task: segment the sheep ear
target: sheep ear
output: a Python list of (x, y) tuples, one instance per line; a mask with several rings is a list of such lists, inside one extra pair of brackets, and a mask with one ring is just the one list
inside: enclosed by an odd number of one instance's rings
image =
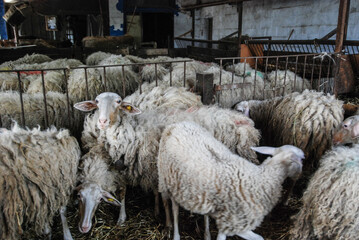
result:
[(121, 204), (113, 195), (106, 191), (102, 191), (102, 199), (106, 202), (116, 206), (121, 206)]
[(257, 152), (267, 155), (271, 155), (273, 156), (275, 154), (276, 148), (272, 147), (251, 147), (251, 149)]
[(129, 114), (134, 114), (134, 115), (142, 113), (141, 110), (131, 104), (126, 102), (122, 102), (121, 106), (120, 107), (123, 111)]
[(77, 109), (85, 112), (90, 111), (97, 108), (97, 106), (96, 102), (91, 100), (92, 101), (87, 101), (79, 102), (73, 105)]
[(354, 138), (359, 137), (359, 122), (357, 122), (352, 128), (352, 138)]

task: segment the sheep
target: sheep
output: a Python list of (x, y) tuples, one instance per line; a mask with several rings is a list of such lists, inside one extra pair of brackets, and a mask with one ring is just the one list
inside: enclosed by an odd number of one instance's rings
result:
[(359, 214), (358, 193), (359, 183), (357, 180), (359, 176), (358, 165), (359, 167), (359, 145), (357, 139), (359, 135), (359, 127), (358, 116), (347, 118), (336, 130), (333, 139), (335, 145), (341, 144), (354, 143), (352, 147), (340, 146), (334, 147), (321, 158), (319, 168), (312, 177), (302, 197), (303, 206), (297, 214), (293, 216), (294, 224), (290, 231), (290, 239), (358, 239), (357, 235), (359, 226)]
[[(25, 120), (25, 125), (30, 128), (35, 127), (39, 125), (43, 128), (46, 127), (46, 120), (44, 98), (43, 93), (37, 93), (35, 94), (22, 94), (23, 103)], [(46, 95), (47, 110), (48, 122), (48, 126), (53, 125), (57, 127), (64, 127), (69, 126), (69, 117), (67, 113), (67, 99), (65, 95), (61, 93), (55, 92), (47, 92)], [(17, 92), (0, 92), (0, 103), (1, 101), (0, 109), (1, 123), (2, 127), (6, 128), (10, 128), (14, 120), (18, 122), (22, 122), (22, 115), (20, 99), (20, 94)]]
[[(47, 71), (49, 72), (44, 73), (44, 82), (45, 90), (46, 92), (50, 91), (55, 92), (64, 92), (64, 83), (65, 77), (64, 79), (64, 74), (58, 71)], [(30, 81), (30, 83), (27, 88), (26, 93), (32, 94), (40, 92), (42, 93), (43, 91), (42, 80), (41, 73), (38, 77)]]
[(268, 74), (269, 85), (266, 90), (266, 98), (270, 98), (278, 96), (285, 95), (289, 94), (293, 92), (301, 92), (306, 89), (311, 89), (311, 85), (309, 81), (306, 79), (304, 79), (297, 75), (293, 72), (289, 70), (283, 71), (285, 70), (276, 70)]
[[(73, 59), (59, 59), (48, 62), (38, 63), (26, 63), (14, 65), (5, 70), (25, 70), (20, 72), (21, 79), (22, 83), (22, 90), (26, 91), (28, 87), (31, 82), (36, 81), (35, 85), (38, 86), (41, 82), (41, 71), (24, 71), (27, 70), (37, 69), (39, 70), (59, 68), (77, 67), (82, 64), (79, 60)], [(0, 74), (0, 79), (1, 91), (12, 90), (19, 90), (18, 77), (17, 72), (4, 72)], [(64, 80), (63, 71), (51, 71), (49, 71), (53, 73), (49, 73), (44, 72), (45, 78), (45, 82), (47, 82), (47, 78), (51, 78), (51, 87), (53, 82), (57, 82), (59, 86), (63, 83), (59, 83)], [(53, 90), (60, 90), (57, 88), (49, 88)], [(33, 88), (30, 92), (35, 92)], [(43, 91), (40, 87), (38, 91)], [(53, 74), (55, 72), (58, 74)], [(52, 75), (48, 76), (45, 75)]]
[(16, 65), (25, 64), (31, 64), (35, 63), (39, 64), (41, 63), (48, 62), (52, 61), (52, 59), (46, 55), (33, 53), (32, 55), (27, 54), (20, 58), (16, 60), (12, 61), (5, 62), (0, 65), (0, 69), (2, 70), (6, 70), (13, 69)]
[(237, 235), (245, 239), (264, 239), (260, 236), (252, 232), (262, 221), (265, 215), (269, 213), (278, 201), (281, 195), (282, 183), (287, 177), (298, 178), (301, 172), (304, 153), (298, 148), (286, 145), (279, 148), (259, 147), (253, 149), (259, 152), (274, 156), (267, 159), (259, 166), (252, 163), (232, 152), (203, 128), (195, 123), (187, 122), (181, 122), (166, 127), (162, 134), (159, 148), (158, 161), (159, 191), (164, 198), (171, 198), (174, 221), (174, 240), (180, 240), (178, 228), (178, 204), (187, 210), (199, 214), (208, 215), (216, 220), (218, 231), (217, 240), (225, 240), (227, 236)]
[(88, 56), (87, 57), (85, 61), (86, 65), (93, 66), (93, 65), (97, 65), (103, 60), (111, 56), (113, 54), (100, 51), (98, 51), (93, 53)]
[[(87, 153), (81, 158), (79, 169), (78, 179), (79, 185), (75, 188), (78, 190), (79, 206), (79, 214), (80, 218), (79, 225), (79, 229), (81, 233), (87, 233), (91, 228), (92, 224), (91, 220), (101, 200), (116, 206), (121, 206), (119, 217), (117, 222), (120, 224), (124, 222), (126, 218), (125, 205), (126, 180), (117, 169), (110, 169), (111, 158), (105, 150), (103, 145), (96, 145)], [(121, 203), (109, 192), (114, 192), (118, 189), (122, 189), (121, 196)]]
[(243, 110), (243, 105), (249, 106), (249, 114), (255, 123), (256, 128), (260, 129), (264, 140), (264, 144), (270, 144), (273, 146), (278, 146), (286, 144), (294, 145), (300, 148), (305, 152), (306, 158), (304, 162), (303, 171), (310, 174), (316, 169), (318, 161), (324, 152), (331, 147), (333, 130), (342, 122), (344, 113), (342, 107), (342, 101), (336, 99), (334, 95), (326, 95), (321, 92), (317, 92), (310, 90), (306, 90), (301, 93), (294, 93), (281, 97), (259, 101), (253, 100), (236, 104), (234, 108), (239, 108)]
[[(239, 101), (247, 100), (252, 99), (264, 99), (265, 97), (264, 91), (266, 84), (265, 80), (263, 79), (263, 75), (260, 74), (260, 72), (254, 70), (245, 74), (241, 76), (238, 76), (230, 72), (221, 69), (217, 66), (213, 66), (204, 72), (206, 73), (214, 73), (214, 84), (218, 85), (220, 84), (222, 85), (235, 83), (236, 84), (244, 84), (240, 87), (235, 89), (226, 90), (222, 90), (219, 96), (215, 96), (220, 106), (227, 108), (231, 107), (235, 103)], [(219, 81), (221, 77), (221, 82)]]
[(0, 191), (1, 200), (0, 205), (1, 216), (0, 219), (0, 229), (1, 239), (20, 239), (22, 234), (31, 228), (38, 234), (51, 234), (51, 228), (50, 227), (57, 212), (60, 211), (61, 217), (63, 221), (64, 239), (72, 239), (71, 234), (68, 228), (65, 216), (66, 206), (70, 198), (76, 182), (77, 169), (81, 154), (79, 145), (76, 139), (70, 135), (68, 130), (58, 130), (55, 128), (50, 128), (45, 131), (40, 131), (40, 127), (27, 130), (20, 128), (16, 123), (11, 130), (2, 130), (0, 140), (0, 170), (1, 168), (0, 181), (1, 186)]
[(333, 138), (333, 143), (334, 145), (351, 143), (355, 143), (355, 144), (359, 143), (359, 115), (355, 115), (345, 119), (337, 128), (334, 133)]
[[(138, 108), (131, 104), (122, 100), (118, 94), (112, 93), (103, 93), (98, 96), (95, 101), (86, 101), (74, 104), (74, 107), (82, 111), (90, 111), (97, 108), (100, 108), (95, 114), (89, 115), (85, 121), (82, 141), (87, 149), (97, 144), (100, 139), (105, 142), (106, 148), (115, 163), (117, 161), (122, 161), (127, 168), (128, 183), (134, 186), (139, 185), (146, 191), (152, 190), (157, 197), (157, 163), (158, 146), (162, 130), (165, 125), (172, 121), (177, 121), (182, 118), (187, 119), (189, 118), (199, 122), (210, 129), (220, 140), (231, 146), (232, 149), (241, 149), (237, 146), (245, 146), (250, 152), (242, 151), (240, 152), (254, 158), (255, 154), (250, 150), (248, 146), (255, 145), (259, 142), (259, 132), (254, 129), (253, 122), (249, 119), (233, 112), (229, 113), (221, 112), (218, 107), (211, 108), (193, 108), (188, 111), (179, 108), (190, 108), (189, 97), (173, 101), (170, 95), (177, 99), (180, 92), (183, 96), (190, 95), (197, 96), (192, 93), (188, 92), (183, 88), (169, 88), (162, 92), (160, 87), (152, 89), (148, 95), (161, 96), (152, 98), (140, 97), (147, 108), (142, 108), (140, 103)], [(148, 110), (137, 116), (133, 117), (124, 114), (123, 112), (132, 115), (142, 113), (139, 108)], [(194, 97), (192, 105), (195, 107), (198, 103), (197, 97)], [(156, 197), (156, 204), (155, 213), (159, 213), (158, 206), (158, 200)], [(214, 116), (219, 115), (211, 120), (206, 120)], [(253, 135), (245, 136), (248, 132)], [(169, 101), (161, 101), (164, 99), (169, 99)], [(178, 112), (174, 111), (177, 107)], [(228, 109), (224, 111), (232, 111)]]

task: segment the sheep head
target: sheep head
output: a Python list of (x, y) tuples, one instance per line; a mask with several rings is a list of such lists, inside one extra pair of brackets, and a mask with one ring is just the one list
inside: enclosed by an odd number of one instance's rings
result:
[(302, 171), (302, 161), (305, 157), (305, 155), (303, 151), (297, 147), (296, 147), (292, 145), (284, 145), (280, 147), (250, 147), (255, 151), (264, 154), (268, 155), (275, 156), (282, 153), (288, 153), (287, 158), (282, 161), (288, 167), (287, 170), (287, 176), (296, 180), (300, 175)]
[(357, 141), (359, 137), (359, 115), (355, 115), (347, 118), (340, 124), (334, 132), (333, 139), (333, 144), (336, 145), (342, 144), (353, 143)]
[(78, 192), (79, 206), (79, 214), (80, 218), (79, 225), (79, 230), (81, 233), (85, 233), (89, 232), (92, 226), (92, 219), (97, 208), (99, 204), (102, 200), (108, 203), (112, 204), (116, 206), (121, 206), (121, 204), (113, 195), (108, 192), (103, 190), (99, 185), (92, 183), (86, 183), (88, 184), (83, 184), (77, 187)]
[(123, 102), (121, 97), (117, 93), (105, 92), (97, 96), (95, 100), (85, 101), (76, 103), (74, 106), (77, 109), (85, 112), (94, 110), (94, 109), (98, 108), (99, 114), (99, 118), (97, 123), (97, 127), (102, 130), (103, 130), (111, 126), (116, 122), (120, 121), (120, 117), (119, 112), (120, 111), (124, 112), (128, 114), (140, 114), (141, 112), (140, 110), (131, 104), (126, 102)]

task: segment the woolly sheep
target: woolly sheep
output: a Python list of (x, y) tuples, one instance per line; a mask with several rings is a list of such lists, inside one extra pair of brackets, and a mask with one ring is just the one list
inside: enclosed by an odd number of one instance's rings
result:
[[(92, 223), (92, 218), (101, 200), (116, 206), (121, 206), (121, 208), (118, 220), (118, 224), (122, 223), (126, 220), (125, 203), (125, 198), (126, 186), (124, 178), (117, 169), (110, 169), (111, 158), (105, 150), (103, 145), (97, 145), (82, 157), (80, 162), (78, 178), (79, 185), (77, 186), (79, 202), (79, 214), (80, 218), (79, 225), (79, 229), (81, 233), (86, 233), (91, 229)], [(121, 196), (121, 204), (110, 192), (114, 193), (118, 189), (122, 189)]]
[(295, 93), (289, 94), (283, 97), (279, 97), (262, 101), (258, 101), (254, 100), (237, 104), (234, 109), (239, 108), (243, 109), (243, 104), (248, 106), (250, 117), (254, 120), (256, 127), (262, 131), (262, 135), (264, 140), (264, 144), (270, 144), (273, 146), (278, 146), (287, 144), (296, 146), (302, 149), (306, 155), (303, 170), (310, 173), (317, 167), (317, 162), (325, 151), (331, 147), (332, 143), (333, 130), (342, 122), (343, 116), (342, 101), (336, 99), (334, 95), (325, 95), (324, 93), (306, 90), (301, 93)]
[(337, 128), (334, 133), (333, 138), (333, 143), (334, 145), (351, 143), (359, 143), (359, 115), (355, 115), (345, 119)]
[(301, 92), (306, 89), (311, 89), (311, 85), (309, 81), (297, 75), (293, 72), (289, 70), (283, 71), (285, 70), (276, 70), (278, 71), (273, 71), (267, 75), (269, 83), (268, 89), (266, 89), (266, 93), (267, 97), (265, 98), (269, 98), (289, 94), (293, 92)]
[[(75, 108), (84, 111), (89, 111), (99, 107), (99, 111), (93, 115), (89, 115), (85, 121), (82, 139), (85, 143), (85, 147), (89, 148), (97, 144), (98, 138), (105, 142), (106, 148), (114, 161), (122, 161), (127, 168), (126, 170), (130, 185), (139, 185), (146, 191), (153, 190), (156, 197), (157, 189), (157, 163), (158, 146), (163, 126), (173, 121), (177, 121), (182, 118), (186, 119), (190, 118), (201, 123), (206, 127), (210, 128), (214, 135), (234, 149), (242, 149), (237, 147), (245, 145), (248, 151), (250, 145), (257, 145), (259, 138), (259, 132), (254, 129), (253, 122), (249, 119), (233, 112), (227, 109), (231, 114), (221, 112), (219, 108), (200, 108), (191, 113), (193, 109), (186, 111), (179, 109), (177, 113), (173, 107), (190, 107), (186, 101), (173, 101), (173, 105), (166, 105), (171, 101), (165, 102), (160, 98), (153, 98), (146, 101), (146, 97), (142, 98), (144, 103), (152, 102), (152, 111), (146, 111), (135, 117), (129, 117), (121, 112), (123, 111), (132, 114), (137, 114), (141, 111), (133, 105), (123, 101), (120, 96), (114, 93), (102, 93), (96, 99), (96, 101), (86, 101), (75, 104)], [(177, 99), (176, 92), (180, 92), (197, 96), (192, 93), (188, 92), (183, 88), (179, 88), (168, 88), (162, 96), (171, 100), (170, 95)], [(252, 157), (254, 159), (255, 154), (241, 150), (242, 153)], [(156, 213), (158, 213), (158, 200), (156, 200)], [(209, 119), (217, 115), (219, 116), (211, 120), (205, 120), (202, 118)], [(162, 88), (158, 87), (150, 91), (152, 92)], [(163, 102), (168, 108), (161, 106)], [(193, 101), (194, 106), (199, 102)], [(248, 132), (253, 135), (245, 136)]]
[(6, 70), (13, 69), (16, 65), (25, 64), (31, 64), (35, 63), (39, 64), (41, 63), (48, 62), (52, 61), (52, 59), (46, 55), (33, 53), (32, 55), (27, 54), (24, 56), (18, 59), (13, 61), (9, 61), (5, 62), (0, 65), (0, 70)]
[(38, 127), (31, 130), (25, 130), (15, 125), (11, 130), (5, 130), (1, 131), (0, 144), (0, 170), (1, 168), (0, 181), (1, 186), (0, 191), (1, 200), (0, 205), (1, 216), (0, 219), (0, 229), (1, 239), (20, 239), (22, 234), (31, 226), (37, 234), (51, 234), (50, 226), (53, 222), (53, 218), (59, 210), (63, 221), (64, 235), (64, 239), (72, 239), (71, 234), (67, 226), (65, 215), (66, 206), (71, 196), (72, 191), (75, 186), (77, 169), (80, 157), (80, 148), (75, 138), (69, 135), (69, 130), (57, 130), (53, 128), (41, 132)]
[[(44, 74), (44, 82), (45, 90), (46, 92), (50, 91), (57, 92), (64, 92), (64, 80), (65, 80), (63, 72), (62, 73), (58, 71), (49, 71), (45, 73)], [(38, 93), (38, 92), (42, 93), (43, 91), (42, 81), (42, 77), (40, 73), (35, 79), (30, 80), (30, 83), (27, 88), (26, 92), (30, 94)]]
[(357, 239), (359, 224), (359, 214), (358, 193), (359, 183), (357, 180), (359, 176), (358, 165), (359, 167), (359, 144), (356, 142), (359, 135), (359, 123), (358, 115), (347, 119), (339, 126), (333, 138), (335, 144), (355, 143), (351, 147), (341, 146), (335, 147), (329, 151), (321, 158), (319, 167), (311, 179), (305, 191), (302, 200), (304, 205), (294, 217), (294, 225), (290, 231), (291, 239)]
[(85, 61), (86, 65), (93, 66), (93, 65), (97, 65), (103, 60), (111, 56), (113, 54), (100, 51), (98, 51), (91, 54), (87, 57)]
[(217, 240), (225, 240), (227, 236), (237, 235), (245, 239), (263, 239), (262, 237), (252, 232), (262, 221), (265, 215), (269, 213), (278, 201), (281, 195), (282, 183), (287, 177), (296, 178), (300, 175), (302, 166), (301, 161), (304, 157), (304, 153), (299, 149), (293, 146), (283, 146), (279, 148), (261, 147), (253, 148), (257, 151), (274, 156), (265, 160), (262, 165), (258, 166), (234, 154), (225, 146), (211, 135), (208, 131), (196, 124), (189, 122), (183, 122), (168, 126), (163, 132), (159, 148), (158, 164), (159, 190), (165, 198), (171, 198), (174, 218), (174, 240), (180, 240), (178, 228), (178, 204), (190, 211), (199, 214), (208, 215), (216, 220), (216, 224), (219, 231)]
[[(30, 128), (35, 127), (39, 125), (43, 128), (45, 127), (45, 109), (44, 98), (42, 93), (38, 93), (34, 94), (22, 94), (25, 119), (25, 125)], [(47, 108), (48, 120), (48, 126), (53, 125), (57, 127), (64, 127), (68, 126), (67, 104), (67, 100), (65, 95), (61, 93), (55, 92), (47, 92), (46, 95)], [(14, 120), (18, 122), (22, 122), (20, 95), (18, 92), (0, 92), (0, 107), (1, 125), (6, 128), (10, 128)]]

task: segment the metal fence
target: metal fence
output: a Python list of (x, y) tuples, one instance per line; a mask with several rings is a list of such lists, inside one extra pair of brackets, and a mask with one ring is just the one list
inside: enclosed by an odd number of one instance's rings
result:
[[(215, 87), (215, 91), (218, 103), (220, 103), (221, 96), (224, 92), (233, 91), (236, 89), (243, 89), (252, 93), (246, 96), (246, 100), (253, 99), (264, 99), (274, 97), (282, 96), (288, 93), (298, 91), (302, 91), (307, 88), (332, 94), (334, 93), (335, 85), (335, 79), (338, 69), (336, 67), (341, 59), (340, 54), (316, 53), (314, 54), (300, 54), (280, 56), (241, 57), (227, 58), (217, 58), (221, 69), (219, 84)], [(232, 82), (223, 83), (222, 78), (224, 69), (239, 63), (245, 63), (242, 68), (241, 72), (232, 71)]]
[[(59, 127), (74, 128), (74, 119), (73, 102), (69, 95), (68, 83), (70, 71), (77, 69), (83, 69), (85, 78), (86, 94), (87, 99), (90, 100), (89, 87), (89, 69), (94, 68), (102, 70), (103, 84), (103, 91), (114, 91), (107, 86), (106, 72), (111, 68), (121, 68), (123, 91), (119, 94), (125, 97), (126, 95), (125, 75), (126, 77), (125, 67), (138, 68), (147, 65), (153, 65), (155, 69), (155, 86), (159, 85), (159, 79), (157, 75), (157, 69), (158, 65), (168, 65), (170, 80), (170, 86), (172, 86), (172, 64), (176, 63), (179, 64), (183, 64), (183, 87), (186, 87), (186, 69), (187, 63), (194, 60), (176, 60), (174, 61), (149, 62), (143, 63), (120, 64), (106, 65), (84, 66), (65, 68), (34, 69), (26, 69), (0, 70), (0, 74), (5, 73), (9, 73), (16, 74), (17, 78), (17, 87), (16, 91), (19, 95), (19, 109), (16, 109), (16, 115), (19, 116), (18, 123), (22, 126), (27, 126), (27, 117), (24, 108), (25, 103), (23, 97), (26, 93), (24, 90), (24, 83), (23, 78), (27, 75), (32, 74), (41, 75), (42, 87), (41, 91), (43, 98), (43, 115), (44, 119), (38, 119), (40, 125), (46, 128), (50, 126), (49, 119), (49, 108), (46, 86), (47, 81), (45, 73), (53, 71), (61, 72), (63, 76), (64, 88), (62, 92), (66, 97), (66, 113), (61, 113), (67, 116), (67, 122), (62, 126), (56, 126)], [(9, 115), (6, 106), (2, 106), (2, 110), (0, 113), (0, 127), (4, 127), (2, 119), (4, 115)], [(139, 92), (142, 93), (142, 84), (144, 82), (139, 73), (137, 81)]]

